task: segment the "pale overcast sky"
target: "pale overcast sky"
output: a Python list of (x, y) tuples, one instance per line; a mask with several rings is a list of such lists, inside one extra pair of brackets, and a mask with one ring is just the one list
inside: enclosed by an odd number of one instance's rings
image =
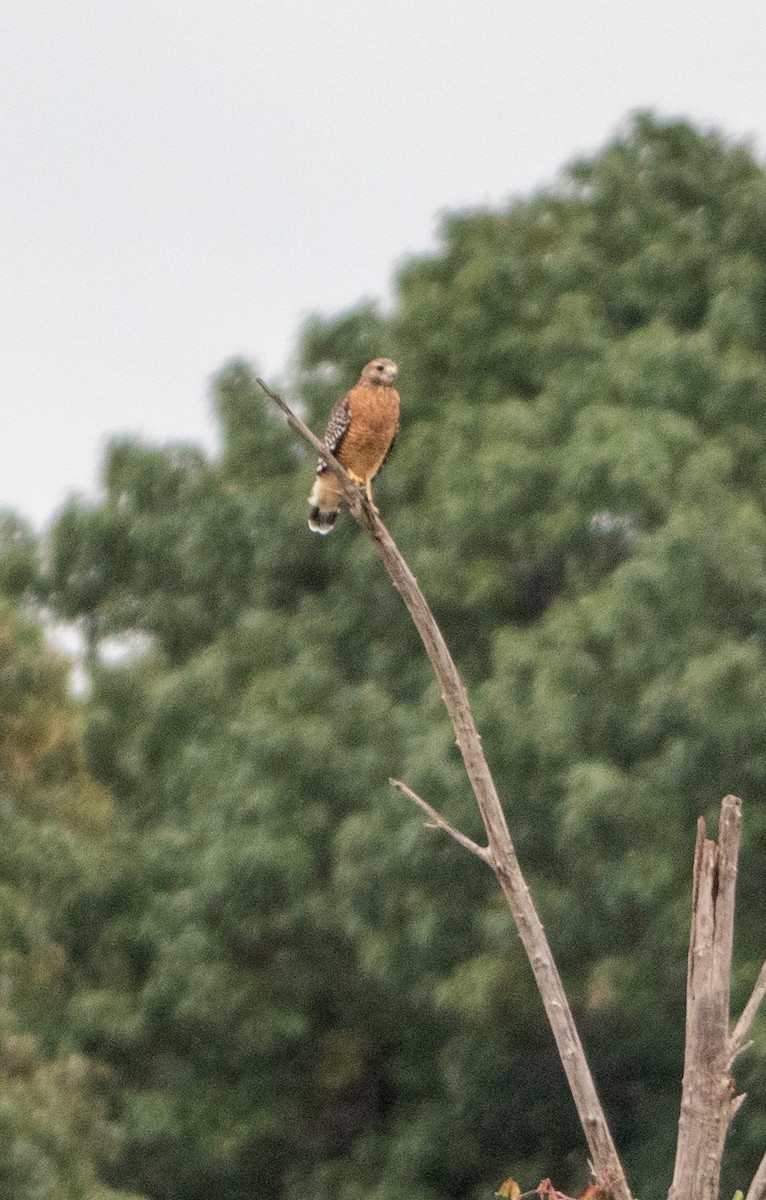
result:
[(0, 0), (0, 344), (3, 397), (0, 445), (0, 506), (11, 505), (41, 525), (71, 491), (93, 492), (103, 439), (117, 432), (214, 442), (206, 395), (209, 377), (232, 355), (246, 355), (273, 377), (286, 369), (301, 321), (314, 310), (330, 314), (367, 296), (387, 297), (393, 269), (404, 256), (431, 247), (440, 211), (502, 201), (552, 179), (573, 155), (598, 149), (632, 109), (650, 107), (663, 116), (681, 115), (751, 141), (762, 159), (766, 148), (765, 0), (523, 0), (21, 0)]

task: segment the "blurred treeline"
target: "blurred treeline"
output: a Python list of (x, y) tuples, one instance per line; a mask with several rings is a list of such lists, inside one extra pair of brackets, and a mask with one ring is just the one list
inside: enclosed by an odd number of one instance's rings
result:
[[(0, 1195), (20, 1200), (252, 1200), (484, 1200), (509, 1173), (531, 1188), (544, 1174), (571, 1190), (587, 1182), (586, 1150), (529, 971), (492, 875), (443, 835), (431, 832), (386, 781), (399, 776), (474, 837), (481, 832), (446, 717), (418, 639), (370, 544), (346, 515), (329, 539), (309, 535), (304, 518), (314, 462), (260, 395), (248, 364), (230, 363), (213, 384), (221, 454), (121, 440), (106, 453), (101, 497), (71, 502), (38, 545), (21, 519), (6, 517), (0, 537), (0, 901)], [(332, 403), (376, 354), (399, 361), (404, 430), (376, 489), (381, 511), (423, 586), (469, 686), (488, 755), (636, 1194), (661, 1198), (669, 1184), (678, 1113), (692, 852), (698, 813), (714, 824), (721, 794), (734, 790), (746, 803), (732, 1007), (742, 1007), (766, 950), (766, 174), (746, 147), (641, 114), (602, 152), (567, 169), (553, 187), (503, 208), (448, 215), (437, 250), (402, 265), (390, 314), (371, 304), (307, 325), (287, 393), (320, 431)], [(729, 1141), (726, 1188), (745, 1185), (766, 1143), (766, 1025), (762, 1020), (737, 1075), (749, 1097)], [(65, 666), (43, 643), (41, 621), (77, 622), (85, 642), (90, 691), (82, 702), (68, 696)], [(117, 638), (131, 650), (121, 658), (103, 652)]]

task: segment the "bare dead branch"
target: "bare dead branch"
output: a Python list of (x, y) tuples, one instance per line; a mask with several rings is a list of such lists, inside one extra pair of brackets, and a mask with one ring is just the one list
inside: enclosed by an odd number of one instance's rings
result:
[(721, 804), (718, 844), (705, 838), (705, 823), (701, 817), (698, 823), (693, 882), (692, 924), (688, 961), (686, 1039), (679, 1132), (673, 1181), (667, 1200), (718, 1200), (724, 1142), (731, 1122), (742, 1100), (734, 1099), (734, 1086), (730, 1071), (729, 1036), (729, 1000), (736, 880), (741, 830), (741, 801), (728, 795)]
[(490, 862), (489, 849), (480, 846), (454, 827), (435, 809), (419, 796), (403, 782), (393, 779), (389, 779), (389, 783), (399, 790), (421, 809), (429, 818), (430, 825), (441, 829), (448, 833), (462, 846), (486, 862)]
[(355, 489), (346, 484), (345, 473), (286, 404), (258, 380), (259, 384), (287, 416), (292, 427), (326, 458), (343, 482), (351, 513), (372, 539), (395, 587), (400, 593), (421, 638), (440, 685), (443, 698), (487, 834), (487, 859), (496, 875), (511, 910), (539, 990), (581, 1122), (597, 1177), (607, 1183), (611, 1200), (631, 1200), (631, 1194), (592, 1077), (564, 988), (541, 922), (522, 874), (497, 790), (485, 759), (465, 688), (439, 628), (414, 577), (382, 521)]
[(303, 437), (332, 468), (341, 479), (351, 484), (350, 478), (345, 470), (335, 457), (326, 448), (318, 437), (310, 429), (289, 407), (280, 396), (271, 390), (261, 378), (256, 377), (256, 382), (266, 394), (283, 412), (286, 416), (289, 424)]
[(746, 1200), (765, 1200), (766, 1196), (766, 1153), (760, 1162), (747, 1193)]
[(729, 1044), (730, 1058), (732, 1062), (745, 1047), (745, 1040), (761, 1003), (766, 995), (766, 960), (761, 969), (752, 993), (745, 1006), (732, 1032)]

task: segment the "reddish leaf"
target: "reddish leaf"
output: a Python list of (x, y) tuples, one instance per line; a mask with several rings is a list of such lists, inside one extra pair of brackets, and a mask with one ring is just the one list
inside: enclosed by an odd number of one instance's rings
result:
[(560, 1192), (555, 1188), (550, 1179), (546, 1178), (540, 1182), (536, 1190), (539, 1196), (544, 1200), (571, 1200), (566, 1195)]
[(509, 1178), (502, 1184), (500, 1188), (495, 1194), (498, 1197), (504, 1197), (510, 1200), (517, 1200), (521, 1195), (521, 1191), (517, 1182), (513, 1179)]
[(591, 1183), (576, 1200), (607, 1200), (612, 1193), (608, 1185), (605, 1185), (603, 1180), (597, 1180)]

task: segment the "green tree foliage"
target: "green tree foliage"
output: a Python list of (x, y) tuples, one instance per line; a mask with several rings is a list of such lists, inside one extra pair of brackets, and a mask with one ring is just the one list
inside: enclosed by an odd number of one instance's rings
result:
[(188, 656), (229, 624), (242, 602), (247, 583), (251, 543), (242, 510), (227, 492), (220, 478), (197, 449), (177, 446), (164, 451), (122, 440), (110, 446), (104, 470), (105, 502), (96, 505), (74, 500), (58, 519), (51, 542), (46, 597), (60, 616), (81, 618), (91, 641), (135, 627), (157, 638), (174, 661)]
[(37, 541), (29, 525), (14, 513), (6, 510), (0, 512), (0, 595), (10, 598), (18, 599), (32, 592), (37, 582), (39, 574), (37, 559)]
[(38, 629), (4, 603), (0, 608), (0, 1037), (0, 1193), (19, 1200), (129, 1200), (125, 1192), (112, 1190), (99, 1181), (98, 1166), (118, 1153), (117, 1127), (108, 1119), (107, 1101), (114, 1088), (109, 1071), (70, 1050), (68, 1006), (79, 981), (75, 964), (65, 950), (63, 936), (82, 891), (88, 891), (96, 875), (103, 879), (111, 870), (107, 837), (112, 819), (109, 796), (88, 774), (84, 758), (81, 723), (66, 692), (66, 665), (43, 647)]
[[(90, 768), (118, 803), (124, 849), (121, 871), (85, 888), (66, 935), (83, 977), (69, 1010), (73, 1043), (117, 1072), (126, 1142), (113, 1181), (161, 1200), (272, 1196), (280, 1200), (479, 1200), (510, 1173), (532, 1187), (544, 1174), (573, 1189), (586, 1180), (582, 1140), (528, 970), (491, 875), (406, 810), (385, 781), (398, 775), (474, 837), (478, 822), (427, 661), (373, 550), (347, 518), (329, 540), (310, 537), (304, 522), (313, 461), (263, 402), (248, 366), (234, 362), (218, 376), (214, 397), (223, 443), (216, 463), (193, 450), (120, 443), (106, 455), (103, 501), (72, 504), (52, 528), (44, 593), (59, 616), (83, 621), (93, 649), (87, 736)], [(497, 211), (460, 212), (445, 219), (437, 251), (404, 264), (390, 316), (369, 305), (305, 327), (298, 365), (298, 399), (315, 430), (367, 358), (386, 353), (400, 362), (404, 431), (376, 489), (383, 512), (425, 590), (471, 688), (484, 741), (637, 1195), (663, 1196), (670, 1178), (680, 1085), (691, 860), (697, 814), (713, 819), (722, 792), (739, 791), (746, 810), (733, 1006), (744, 1002), (764, 953), (766, 633), (766, 175), (747, 149), (687, 126), (640, 115), (601, 154), (568, 167), (555, 186)], [(730, 1139), (728, 1192), (746, 1180), (762, 1150), (766, 1049), (762, 1024), (739, 1076), (750, 1096)], [(145, 652), (110, 668), (98, 659), (103, 637), (134, 633), (149, 638)]]

